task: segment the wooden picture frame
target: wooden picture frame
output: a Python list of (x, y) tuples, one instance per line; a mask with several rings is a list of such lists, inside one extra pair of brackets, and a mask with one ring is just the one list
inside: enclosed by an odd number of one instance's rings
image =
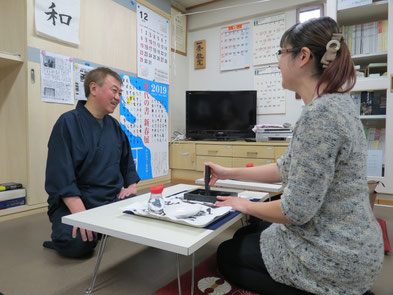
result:
[(199, 40), (194, 42), (194, 69), (205, 69), (206, 67), (206, 40)]
[[(178, 15), (181, 14), (186, 14), (177, 8), (171, 5), (171, 21), (170, 25), (171, 45), (171, 51), (182, 55), (187, 56), (187, 40), (188, 20), (186, 15)], [(176, 43), (176, 52), (175, 49), (175, 41)]]

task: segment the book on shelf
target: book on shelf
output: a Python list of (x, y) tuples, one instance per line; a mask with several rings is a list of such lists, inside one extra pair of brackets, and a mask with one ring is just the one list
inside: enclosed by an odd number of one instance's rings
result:
[(372, 128), (365, 127), (364, 130), (366, 139), (368, 142), (368, 150), (383, 150), (384, 152), (385, 146), (385, 140), (386, 132), (385, 128), (378, 128), (370, 127)]
[[(360, 94), (360, 115), (385, 115), (386, 113), (386, 91), (384, 90), (378, 90), (374, 91), (362, 91)], [(353, 97), (355, 102), (356, 102), (356, 95), (355, 93)]]
[(4, 201), (14, 199), (25, 197), (26, 197), (26, 190), (22, 188), (23, 189), (18, 189), (1, 191), (0, 194), (0, 201)]
[(387, 70), (387, 64), (386, 62), (383, 62), (379, 63), (370, 63), (366, 68), (366, 76), (369, 77), (375, 77), (386, 76)]
[(364, 130), (366, 138), (368, 142), (367, 159), (367, 175), (374, 176), (383, 176), (383, 164), (385, 160), (385, 128), (373, 128), (375, 127), (367, 128), (367, 126)]
[(5, 183), (0, 183), (0, 191), (11, 190), (18, 189), (23, 187), (21, 183), (9, 182)]
[(352, 55), (369, 54), (383, 52), (387, 52), (388, 20), (379, 20), (381, 21), (370, 22), (361, 24), (357, 24), (349, 26), (343, 26), (341, 29), (346, 43)]
[(360, 100), (361, 103), (360, 108), (360, 115), (371, 115), (372, 113), (372, 95), (368, 94), (371, 93), (367, 91), (363, 91), (362, 93), (361, 91)]
[(17, 198), (8, 200), (0, 201), (0, 210), (1, 210), (18, 206), (25, 205), (26, 203), (26, 197), (20, 197), (22, 198)]
[(351, 92), (351, 94), (350, 94), (355, 105), (355, 107), (357, 111), (358, 115), (360, 115), (361, 103), (361, 93), (359, 92)]

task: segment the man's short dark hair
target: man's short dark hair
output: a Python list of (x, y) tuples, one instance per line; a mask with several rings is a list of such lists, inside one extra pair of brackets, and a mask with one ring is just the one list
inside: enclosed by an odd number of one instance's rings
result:
[(120, 77), (117, 73), (110, 69), (105, 67), (99, 67), (88, 72), (85, 78), (84, 85), (86, 99), (90, 94), (90, 83), (94, 82), (98, 84), (100, 86), (102, 86), (104, 82), (107, 75), (110, 75), (119, 81), (120, 85), (122, 85), (122, 81)]

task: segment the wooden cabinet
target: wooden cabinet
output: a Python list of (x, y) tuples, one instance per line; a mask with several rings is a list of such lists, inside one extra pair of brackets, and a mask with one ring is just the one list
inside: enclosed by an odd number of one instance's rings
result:
[(228, 157), (232, 157), (233, 151), (232, 145), (228, 145), (226, 144), (222, 145), (214, 144), (196, 144), (196, 147), (197, 155), (212, 156)]
[(190, 144), (184, 143), (186, 144), (171, 144), (170, 153), (170, 159), (172, 159), (170, 162), (170, 168), (172, 169), (176, 169), (195, 170), (195, 144)]
[(211, 162), (227, 167), (244, 167), (249, 163), (255, 164), (254, 166), (273, 163), (285, 152), (288, 146), (289, 142), (256, 142), (256, 143), (240, 141), (229, 142), (197, 141), (193, 142), (187, 141), (178, 141), (170, 143), (170, 159), (171, 177), (173, 182), (194, 183), (195, 180), (203, 176), (204, 167), (204, 163)]
[(234, 146), (234, 157), (239, 158), (254, 158), (258, 159), (262, 158), (267, 159), (273, 159), (274, 157), (274, 146), (258, 146), (241, 145), (237, 146)]
[(203, 172), (205, 168), (203, 167), (205, 166), (204, 163), (208, 162), (212, 162), (222, 166), (229, 167), (233, 167), (232, 160), (233, 162), (232, 157), (213, 157), (200, 155), (198, 156), (197, 157), (197, 161), (196, 170), (199, 171)]
[(233, 167), (246, 167), (246, 165), (251, 163), (255, 166), (267, 164), (275, 162), (274, 159), (266, 159), (248, 158), (233, 158)]

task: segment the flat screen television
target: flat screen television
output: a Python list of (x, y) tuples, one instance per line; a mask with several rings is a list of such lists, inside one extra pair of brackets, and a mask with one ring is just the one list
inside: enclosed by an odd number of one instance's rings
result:
[(200, 140), (206, 139), (217, 140), (233, 140), (256, 137), (252, 130), (256, 122), (257, 94), (255, 90), (243, 90), (241, 91), (186, 91), (186, 137), (191, 139)]

